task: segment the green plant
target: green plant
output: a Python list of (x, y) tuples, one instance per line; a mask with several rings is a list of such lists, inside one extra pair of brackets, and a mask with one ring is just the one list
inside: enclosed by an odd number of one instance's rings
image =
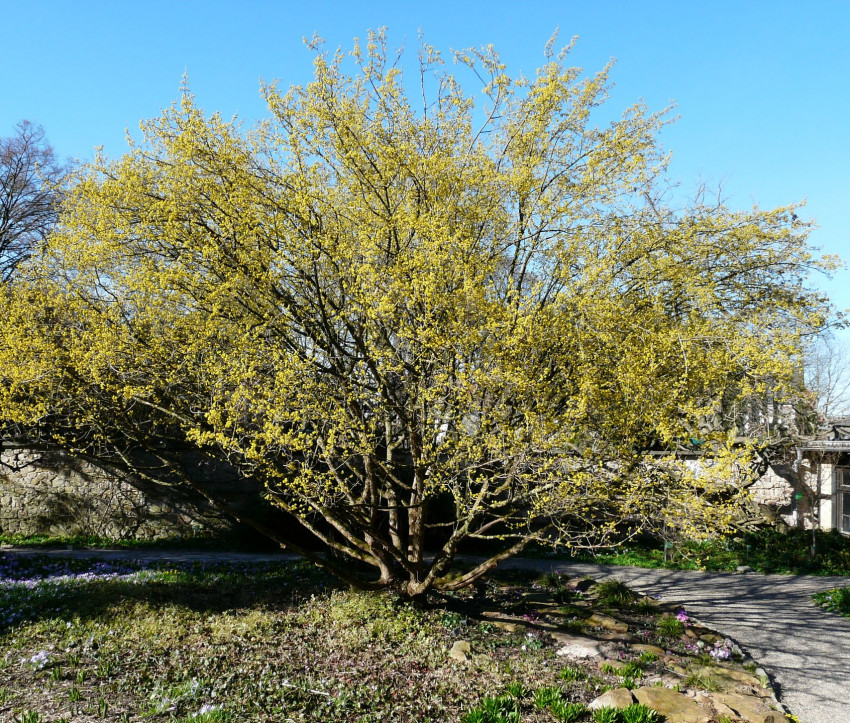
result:
[(587, 679), (587, 674), (583, 669), (573, 666), (568, 666), (560, 670), (559, 677), (566, 682), (572, 682)]
[(545, 587), (554, 588), (563, 588), (565, 583), (571, 579), (569, 575), (562, 573), (553, 571), (549, 571), (542, 574), (539, 579), (539, 583)]
[(592, 711), (591, 715), (594, 723), (620, 723), (620, 710), (611, 707), (603, 706)]
[(101, 718), (105, 718), (109, 707), (107, 700), (103, 697), (101, 697), (98, 702), (98, 712)]
[(620, 668), (617, 674), (625, 678), (626, 677), (637, 679), (643, 678), (644, 664), (639, 660), (627, 662), (624, 666)]
[(635, 690), (639, 685), (639, 683), (635, 681), (635, 679), (629, 676), (624, 676), (621, 681), (621, 687), (625, 688), (629, 690)]
[(477, 707), (469, 711), (461, 717), (461, 723), (520, 723), (521, 717), (519, 705), (516, 699), (508, 694), (500, 696), (484, 698)]
[(540, 637), (533, 635), (529, 633), (526, 638), (525, 642), (523, 644), (524, 649), (530, 650), (534, 651), (542, 649), (545, 645), (544, 641)]
[(620, 581), (615, 579), (611, 579), (598, 584), (595, 591), (599, 602), (606, 605), (615, 605), (619, 606), (631, 604), (636, 598), (636, 594)]
[(81, 699), (81, 695), (79, 689), (75, 686), (70, 689), (68, 693), (69, 701), (73, 703), (79, 702)]
[(34, 711), (25, 711), (20, 716), (15, 719), (15, 723), (42, 723), (43, 719), (41, 715)]
[(570, 604), (575, 596), (575, 592), (567, 587), (556, 587), (551, 594), (554, 601), (560, 604)]
[(62, 670), (61, 665), (57, 665), (51, 670), (50, 679), (53, 681), (59, 681), (62, 676)]
[(666, 613), (657, 620), (656, 627), (658, 634), (665, 637), (674, 638), (680, 637), (684, 634), (685, 624), (672, 614)]
[(660, 723), (665, 719), (659, 712), (640, 703), (636, 703), (620, 710), (621, 723)]
[(640, 654), (638, 659), (641, 663), (648, 664), (654, 662), (658, 660), (658, 655), (651, 651), (645, 651)]
[(536, 689), (534, 693), (534, 705), (541, 710), (549, 709), (554, 703), (563, 702), (563, 693), (559, 688), (552, 686), (547, 686)]
[(108, 660), (101, 660), (98, 664), (97, 670), (97, 674), (99, 678), (104, 678), (108, 677), (112, 674), (114, 666), (112, 662)]
[(528, 691), (521, 682), (512, 682), (505, 686), (506, 693), (516, 699), (520, 699), (526, 696)]
[[(206, 706), (198, 712), (189, 716), (175, 720), (174, 723), (227, 723), (232, 720), (231, 714), (220, 708), (207, 709)], [(127, 723), (129, 723), (129, 717), (127, 717)], [(484, 723), (487, 722), (485, 717)]]
[(85, 680), (85, 671), (83, 670), (78, 670), (76, 674), (76, 681), (78, 684), (82, 684)]
[(704, 690), (712, 692), (717, 692), (722, 689), (718, 681), (708, 673), (703, 671), (692, 671), (684, 678), (683, 683), (685, 687)]
[(836, 531), (818, 531), (814, 534), (816, 554), (813, 560), (810, 554), (813, 532), (795, 528), (783, 533), (769, 528), (747, 533), (733, 540), (720, 538), (703, 542), (681, 541), (665, 561), (663, 542), (659, 540), (647, 540), (639, 544), (614, 548), (592, 554), (581, 554), (574, 556), (582, 560), (612, 564), (654, 568), (701, 569), (720, 571), (734, 571), (738, 565), (748, 565), (758, 572), (827, 575), (850, 575), (850, 540)]
[(450, 611), (446, 611), (442, 613), (441, 623), (446, 627), (452, 629), (467, 624), (468, 620), (467, 618), (459, 613)]
[(656, 605), (654, 601), (651, 598), (643, 597), (633, 603), (632, 607), (636, 612), (644, 614), (650, 614), (655, 611)]
[(572, 723), (582, 717), (586, 713), (587, 709), (583, 703), (577, 702), (568, 702), (561, 700), (553, 702), (549, 707), (549, 710), (557, 720), (563, 723)]
[(574, 618), (566, 621), (562, 621), (560, 625), (561, 629), (567, 632), (581, 633), (585, 629), (586, 625), (585, 621), (579, 618)]
[(845, 616), (850, 616), (850, 587), (842, 587), (833, 589), (813, 595), (813, 600), (819, 605), (830, 611), (838, 613)]

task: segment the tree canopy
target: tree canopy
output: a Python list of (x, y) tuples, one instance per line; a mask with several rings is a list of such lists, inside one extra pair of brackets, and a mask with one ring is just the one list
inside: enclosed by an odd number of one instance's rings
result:
[(8, 281), (18, 265), (25, 261), (46, 238), (56, 221), (58, 188), (68, 168), (56, 158), (53, 148), (47, 141), (42, 128), (28, 121), (22, 121), (16, 125), (14, 135), (0, 139), (0, 281)]
[[(379, 32), (348, 55), (326, 53), (317, 40), (313, 82), (286, 90), (264, 86), (271, 117), (251, 130), (200, 110), (188, 90), (162, 116), (143, 125), (143, 139), (119, 159), (100, 158), (78, 171), (48, 249), (26, 268), (26, 282), (5, 287), (0, 361), (0, 406), (17, 432), (157, 476), (194, 484), (171, 449), (192, 445), (263, 482), (266, 499), (290, 513), (331, 555), (294, 548), (352, 582), (347, 559), (375, 567), (377, 582), (418, 596), (434, 585), (462, 586), (531, 542), (591, 547), (627, 530), (671, 528), (699, 536), (728, 527), (757, 442), (735, 440), (753, 397), (790, 395), (797, 388), (800, 339), (824, 324), (829, 307), (805, 282), (808, 273), (831, 263), (813, 256), (795, 206), (739, 211), (702, 197), (679, 207), (670, 206), (658, 133), (669, 117), (634, 104), (608, 126), (594, 126), (595, 110), (606, 98), (609, 68), (587, 77), (548, 47), (545, 63), (534, 78), (511, 77), (492, 48), (455, 52), (454, 61), (483, 91), (469, 95), (435, 49), (422, 45), (415, 84)], [(457, 581), (443, 579), (458, 549), (468, 540), (486, 540), (493, 558)], [(675, 456), (676, 449), (698, 443), (707, 460), (698, 470)], [(287, 529), (260, 528), (283, 545), (291, 544)], [(157, 464), (133, 463), (139, 449)]]

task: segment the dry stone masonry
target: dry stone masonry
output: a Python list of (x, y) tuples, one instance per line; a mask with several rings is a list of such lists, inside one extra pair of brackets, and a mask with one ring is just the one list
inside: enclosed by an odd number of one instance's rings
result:
[(123, 473), (106, 469), (58, 451), (44, 452), (4, 446), (0, 451), (0, 532), (11, 534), (43, 534), (67, 536), (79, 535), (121, 539), (127, 538), (148, 539), (182, 537), (224, 530), (230, 525), (202, 500), (178, 493), (170, 487), (156, 487), (131, 478)]

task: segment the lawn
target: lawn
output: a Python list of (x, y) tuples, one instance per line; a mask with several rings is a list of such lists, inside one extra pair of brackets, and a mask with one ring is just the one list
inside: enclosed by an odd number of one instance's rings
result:
[[(686, 679), (685, 667), (732, 656), (725, 643), (705, 644), (685, 635), (687, 623), (652, 599), (638, 597), (618, 583), (599, 583), (551, 575), (536, 579), (516, 573), (451, 596), (434, 596), (419, 608), (390, 594), (364, 593), (342, 588), (314, 567), (300, 562), (243, 566), (110, 564), (7, 556), (0, 567), (0, 720), (27, 723), (70, 721), (428, 721), (594, 721), (583, 706), (609, 688), (641, 686), (654, 679), (659, 686), (673, 668), (681, 670), (683, 690), (700, 682)], [(591, 634), (620, 647), (612, 664), (575, 663), (557, 655), (555, 631)], [(593, 613), (613, 613), (629, 628), (626, 635), (595, 628)], [(653, 713), (635, 705), (612, 721), (652, 721)], [(666, 651), (664, 661), (652, 652), (636, 653), (625, 641), (658, 644)], [(458, 642), (468, 643), (468, 654), (449, 655)]]

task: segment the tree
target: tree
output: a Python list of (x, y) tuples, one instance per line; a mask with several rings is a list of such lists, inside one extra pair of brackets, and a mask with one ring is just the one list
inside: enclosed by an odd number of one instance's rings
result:
[[(455, 61), (482, 81), (486, 105), (479, 109), (431, 48), (420, 49), (421, 111), (407, 97), (401, 65), (389, 61), (381, 33), (347, 57), (326, 54), (316, 41), (314, 81), (283, 93), (274, 84), (264, 88), (272, 118), (250, 131), (199, 111), (189, 91), (158, 119), (144, 125), (144, 140), (117, 161), (100, 158), (75, 176), (60, 224), (45, 253), (27, 268), (27, 283), (4, 289), (7, 324), (0, 348), (0, 402), (18, 432), (180, 484), (196, 485), (176, 451), (190, 444), (264, 482), (266, 499), (292, 514), (332, 555), (294, 548), (354, 584), (350, 560), (376, 569), (376, 584), (419, 596), (435, 585), (463, 586), (532, 542), (589, 547), (636, 529), (676, 528), (698, 537), (728, 528), (741, 488), (729, 480), (745, 477), (756, 442), (741, 445), (716, 409), (763, 391), (791, 392), (801, 336), (824, 323), (827, 302), (802, 285), (809, 271), (830, 265), (811, 256), (794, 207), (740, 212), (699, 198), (679, 211), (663, 204), (665, 162), (655, 138), (667, 117), (636, 104), (605, 128), (593, 127), (590, 115), (604, 99), (609, 68), (587, 79), (547, 47), (546, 63), (534, 79), (510, 78), (492, 48), (455, 53)], [(452, 583), (443, 578), (458, 550), (468, 540), (486, 540), (495, 551), (487, 562)], [(675, 450), (698, 439), (708, 461), (698, 473), (676, 457)], [(249, 522), (290, 548), (288, 533)]]
[(832, 418), (846, 416), (850, 411), (850, 359), (845, 345), (834, 334), (821, 334), (806, 347), (804, 358), (804, 369), (806, 388), (811, 396), (810, 402), (817, 412), (818, 419), (822, 422)]
[(57, 160), (53, 149), (47, 141), (42, 128), (28, 121), (22, 121), (15, 126), (15, 134), (7, 138), (0, 138), (0, 281), (8, 281), (17, 267), (32, 254), (45, 239), (54, 226), (57, 216), (56, 205), (58, 185), (68, 168)]

